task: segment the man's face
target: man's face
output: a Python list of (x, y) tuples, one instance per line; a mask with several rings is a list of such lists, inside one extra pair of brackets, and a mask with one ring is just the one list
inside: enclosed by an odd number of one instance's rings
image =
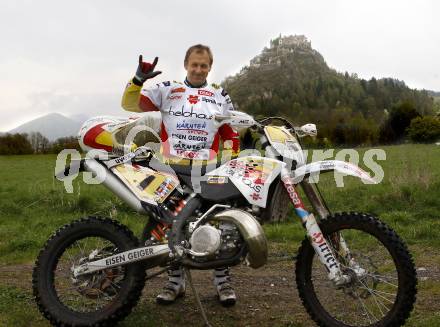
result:
[(210, 63), (210, 59), (207, 51), (199, 52), (194, 51), (190, 55), (187, 62), (184, 66), (187, 71), (187, 78), (190, 83), (195, 86), (198, 86), (204, 83), (206, 80), (211, 68)]

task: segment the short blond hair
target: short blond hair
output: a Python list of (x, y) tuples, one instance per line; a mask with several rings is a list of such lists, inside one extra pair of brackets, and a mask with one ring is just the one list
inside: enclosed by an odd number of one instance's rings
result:
[(197, 44), (192, 46), (187, 50), (184, 61), (185, 66), (188, 63), (189, 57), (193, 52), (200, 53), (207, 52), (210, 60), (210, 66), (212, 66), (213, 60), (213, 55), (211, 50), (208, 46), (200, 44)]

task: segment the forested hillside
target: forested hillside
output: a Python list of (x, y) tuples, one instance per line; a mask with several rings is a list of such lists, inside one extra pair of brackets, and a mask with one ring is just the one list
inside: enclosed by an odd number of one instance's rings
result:
[[(223, 85), (231, 96), (237, 109), (259, 116), (279, 115), (289, 118), (298, 124), (315, 121), (320, 131), (320, 140), (337, 144), (352, 144), (350, 145), (385, 143), (398, 141), (406, 135), (405, 131), (412, 119), (418, 116), (432, 115), (436, 110), (432, 96), (427, 91), (410, 89), (404, 82), (393, 78), (386, 78), (366, 80), (360, 78), (354, 73), (341, 73), (329, 68), (321, 54), (312, 48), (310, 42), (303, 36), (279, 37), (270, 41), (270, 47), (266, 48), (236, 75), (226, 78)], [(393, 130), (390, 124), (391, 116), (397, 111), (404, 112), (407, 126), (403, 127), (403, 133)]]

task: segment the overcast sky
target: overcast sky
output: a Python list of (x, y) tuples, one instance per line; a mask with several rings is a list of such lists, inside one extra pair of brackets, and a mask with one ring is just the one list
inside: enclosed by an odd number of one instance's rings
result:
[(214, 53), (214, 65), (209, 78), (209, 82), (219, 82), (229, 75), (235, 74), (278, 35), (305, 35), (323, 56), (329, 66), (341, 72), (357, 73), (362, 78), (393, 77), (406, 82), (410, 87), (440, 91), (440, 1), (375, 0), (365, 1), (342, 0), (302, 1), (288, 0), (284, 1), (230, 0), (209, 1), (187, 0), (183, 1), (109, 0), (68, 1), (56, 0), (0, 0), (0, 131), (6, 131), (27, 121), (51, 112), (57, 112), (69, 116), (84, 114), (91, 115), (123, 115), (120, 100), (125, 84), (135, 71), (139, 53), (146, 58), (159, 57), (158, 68), (164, 72), (155, 80), (184, 80), (183, 57), (187, 48), (197, 42), (210, 45)]

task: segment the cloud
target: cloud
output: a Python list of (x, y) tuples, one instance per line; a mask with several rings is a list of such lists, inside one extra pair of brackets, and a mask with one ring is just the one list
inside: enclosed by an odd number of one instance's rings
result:
[(135, 72), (138, 53), (148, 58), (160, 57), (158, 68), (164, 72), (157, 80), (180, 80), (184, 79), (183, 58), (186, 49), (197, 42), (210, 45), (214, 53), (214, 65), (209, 81), (219, 82), (228, 75), (235, 74), (267, 45), (270, 39), (279, 35), (304, 34), (310, 39), (314, 48), (321, 52), (329, 66), (337, 70), (355, 73), (364, 78), (394, 77), (405, 81), (412, 87), (439, 90), (440, 22), (435, 16), (440, 10), (439, 2), (431, 0), (417, 2), (406, 0), (373, 1), (363, 2), (344, 0), (331, 1), (319, 0), (305, 1), (293, 0), (277, 0), (272, 2), (243, 0), (239, 1), (226, 0), (212, 3), (199, 0), (151, 2), (136, 0), (125, 2), (109, 0), (66, 2), (51, 0), (40, 1), (24, 0), (3, 0), (0, 15), (0, 35), (3, 50), (0, 54), (0, 130), (6, 130), (37, 115), (49, 112), (76, 112), (82, 110), (118, 112), (120, 99), (125, 83)]

